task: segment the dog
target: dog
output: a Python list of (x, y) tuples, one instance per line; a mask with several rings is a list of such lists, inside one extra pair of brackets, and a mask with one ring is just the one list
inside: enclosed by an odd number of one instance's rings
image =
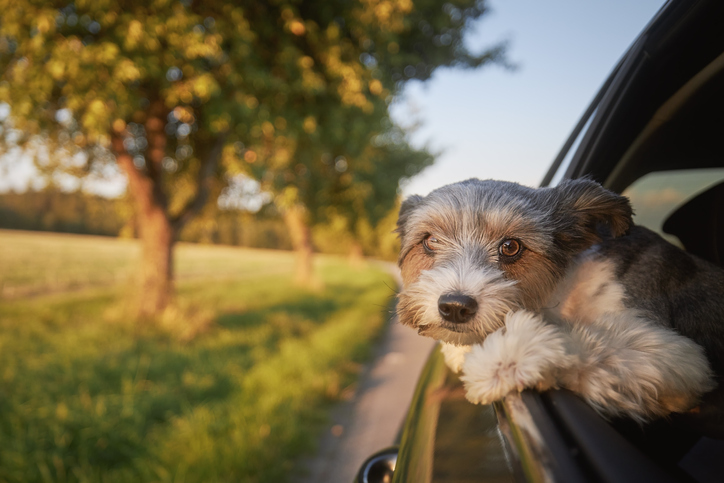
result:
[(396, 230), (401, 240), (399, 262), (404, 285), (398, 296), (397, 314), (400, 322), (442, 342), (442, 351), (450, 368), (460, 373), (469, 401), (488, 405), (514, 391), (565, 388), (577, 393), (605, 418), (626, 417), (642, 422), (692, 409), (703, 395), (716, 387), (716, 377), (722, 373), (724, 345), (724, 270), (673, 246), (651, 231), (632, 222), (632, 208), (627, 198), (607, 190), (593, 180), (565, 180), (555, 187), (531, 188), (510, 182), (472, 179), (440, 188), (425, 197), (411, 196), (402, 203)]

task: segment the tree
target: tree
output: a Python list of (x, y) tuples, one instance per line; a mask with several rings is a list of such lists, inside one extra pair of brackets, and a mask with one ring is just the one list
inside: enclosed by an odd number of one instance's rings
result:
[(334, 108), (330, 106), (314, 120), (314, 129), (296, 136), (293, 161), (286, 163), (273, 163), (274, 149), (259, 150), (259, 160), (246, 165), (252, 175), (262, 179), (264, 189), (277, 194), (275, 204), (281, 211), (297, 254), (297, 280), (302, 283), (312, 282), (312, 226), (336, 216), (344, 215), (353, 224), (363, 217), (372, 224), (386, 214), (395, 202), (400, 178), (410, 176), (432, 163), (433, 157), (425, 150), (417, 150), (410, 147), (401, 130), (393, 126), (387, 115), (386, 106), (367, 114), (348, 108)]
[(407, 141), (404, 131), (398, 127), (393, 126), (388, 130), (375, 136), (363, 154), (368, 169), (357, 170), (350, 181), (351, 189), (338, 199), (331, 209), (337, 215), (345, 219), (353, 240), (350, 244), (350, 255), (352, 259), (363, 256), (363, 246), (369, 237), (374, 237), (374, 229), (382, 219), (389, 215), (390, 210), (395, 206), (399, 193), (399, 181), (412, 176), (433, 163), (435, 157), (425, 149), (412, 149)]
[[(463, 34), (470, 21), (485, 13), (484, 2), (464, 1), (445, 3), (438, 1), (386, 1), (382, 0), (331, 6), (326, 3), (299, 2), (299, 11), (307, 26), (327, 25), (326, 35), (339, 41), (331, 51), (349, 65), (336, 71), (335, 62), (324, 73), (327, 78), (342, 72), (345, 80), (336, 90), (317, 94), (313, 103), (304, 105), (303, 131), (298, 131), (290, 141), (294, 147), (281, 146), (282, 157), (274, 153), (279, 146), (269, 143), (257, 153), (245, 168), (262, 181), (265, 188), (277, 194), (276, 201), (284, 214), (298, 257), (297, 279), (310, 280), (312, 247), (310, 225), (329, 218), (331, 214), (343, 214), (355, 231), (362, 220), (375, 224), (395, 204), (400, 178), (412, 176), (433, 162), (433, 157), (425, 150), (415, 150), (409, 146), (402, 129), (390, 122), (388, 104), (407, 80), (427, 80), (436, 68), (443, 66), (477, 67), (488, 62), (503, 62), (503, 45), (498, 45), (477, 55), (472, 54), (462, 45)], [(325, 50), (313, 42), (304, 52), (314, 59), (329, 60)], [(354, 91), (353, 86), (363, 86), (362, 91)]]
[(304, 166), (310, 174), (309, 189), (315, 189), (318, 169), (311, 169), (326, 151), (336, 159), (346, 154), (337, 154), (317, 132), (331, 132), (339, 121), (357, 126), (346, 130), (345, 152), (357, 153), (377, 133), (374, 124), (387, 116), (388, 102), (406, 79), (427, 79), (438, 66), (455, 65), (474, 67), (501, 57), (499, 46), (476, 56), (465, 49), (461, 39), (468, 22), (485, 12), (483, 1), (457, 0), (447, 3), (431, 0), (363, 0), (343, 2), (289, 0), (244, 2), (156, 0), (149, 4), (120, 0), (33, 1), (29, 0), (0, 0), (0, 100), (10, 105), (11, 114), (4, 123), (13, 136), (5, 136), (5, 142), (35, 147), (39, 160), (72, 159), (87, 173), (115, 165), (126, 175), (143, 249), (139, 289), (139, 315), (155, 315), (167, 305), (172, 292), (172, 247), (179, 231), (221, 188), (225, 173), (232, 175), (252, 169), (290, 201), (287, 212), (306, 208), (292, 194)]

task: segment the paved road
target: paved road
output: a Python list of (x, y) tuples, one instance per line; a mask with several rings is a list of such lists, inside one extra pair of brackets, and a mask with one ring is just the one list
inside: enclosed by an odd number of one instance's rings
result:
[(374, 452), (392, 444), (404, 418), (420, 372), (434, 344), (433, 340), (419, 336), (414, 330), (401, 326), (394, 318), (390, 323), (385, 336), (377, 348), (373, 362), (363, 371), (357, 390), (352, 398), (334, 409), (329, 426), (320, 440), (318, 455), (306, 462), (294, 481), (298, 483), (352, 483), (361, 463)]

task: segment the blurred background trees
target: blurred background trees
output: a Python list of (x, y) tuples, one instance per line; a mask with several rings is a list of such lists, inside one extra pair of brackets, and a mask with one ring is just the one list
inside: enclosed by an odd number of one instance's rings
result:
[(503, 58), (500, 45), (478, 54), (470, 52), (461, 40), (467, 25), (486, 11), (482, 0), (249, 1), (245, 2), (156, 0), (148, 3), (107, 0), (48, 1), (0, 0), (0, 100), (11, 108), (2, 122), (2, 143), (7, 148), (18, 146), (33, 156), (45, 172), (67, 171), (76, 176), (112, 174), (119, 169), (128, 180), (128, 198), (133, 208), (133, 221), (142, 244), (137, 306), (140, 316), (154, 316), (168, 305), (173, 289), (172, 247), (195, 217), (218, 215), (219, 196), (233, 197), (235, 185), (246, 179), (256, 179), (261, 192), (269, 194), (288, 227), (290, 242), (299, 253), (298, 279), (310, 278), (313, 226), (345, 231), (357, 251), (395, 204), (399, 182), (433, 162), (433, 154), (409, 146), (404, 129), (391, 122), (388, 107), (407, 80), (426, 80), (440, 66), (476, 67)]

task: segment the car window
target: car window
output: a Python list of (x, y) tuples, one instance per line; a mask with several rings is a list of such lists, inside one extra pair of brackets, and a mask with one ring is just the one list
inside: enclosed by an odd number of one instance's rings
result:
[(630, 186), (624, 190), (623, 194), (629, 198), (634, 210), (634, 223), (642, 225), (658, 233), (672, 243), (683, 248), (682, 244), (676, 236), (668, 234), (663, 231), (663, 225), (672, 213), (696, 196), (724, 180), (724, 168), (677, 170), (653, 172), (638, 179)]

